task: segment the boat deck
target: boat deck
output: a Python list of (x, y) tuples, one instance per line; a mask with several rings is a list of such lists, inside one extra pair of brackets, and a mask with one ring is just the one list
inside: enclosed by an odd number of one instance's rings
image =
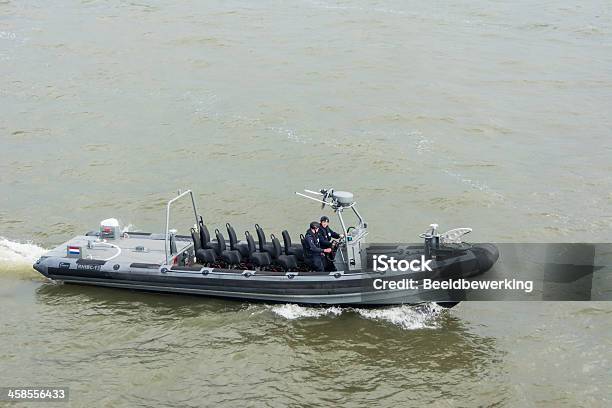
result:
[[(100, 240), (95, 236), (80, 235), (73, 238), (48, 252), (45, 256), (62, 257), (67, 257), (69, 247), (80, 248), (81, 256), (75, 255), (71, 257), (106, 261), (113, 260), (119, 262), (153, 264), (161, 264), (165, 262), (164, 234), (137, 233), (128, 233), (128, 237), (121, 237), (116, 239)], [(190, 237), (182, 236), (176, 236), (176, 246), (179, 253), (187, 248), (192, 242)], [(88, 242), (92, 243), (88, 247)]]

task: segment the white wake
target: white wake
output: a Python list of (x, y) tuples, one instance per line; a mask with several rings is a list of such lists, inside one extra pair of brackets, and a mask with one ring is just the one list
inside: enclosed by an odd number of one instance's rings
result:
[(344, 308), (336, 306), (330, 307), (309, 307), (292, 304), (272, 305), (265, 306), (275, 314), (288, 320), (329, 317), (337, 317), (344, 313), (355, 313), (363, 318), (391, 324), (406, 330), (429, 329), (434, 329), (439, 327), (439, 317), (445, 309), (434, 303), (429, 303), (420, 305), (406, 305), (378, 308)]
[(13, 241), (4, 237), (0, 237), (0, 265), (31, 265), (42, 255), (48, 250), (29, 241), (23, 242)]

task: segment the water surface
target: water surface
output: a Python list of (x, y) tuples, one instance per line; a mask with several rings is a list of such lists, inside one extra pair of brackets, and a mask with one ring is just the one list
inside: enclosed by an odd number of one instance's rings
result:
[[(370, 241), (411, 241), (433, 221), (445, 229), (470, 225), (473, 241), (514, 242), (609, 242), (612, 238), (611, 118), (612, 100), (612, 10), (609, 2), (590, 0), (579, 4), (514, 2), (316, 1), (60, 1), (53, 4), (7, 0), (0, 2), (0, 332), (0, 385), (69, 384), (72, 406), (236, 406), (338, 405), (351, 406), (610, 406), (612, 308), (606, 303), (465, 303), (450, 311), (405, 306), (381, 311), (299, 308), (53, 285), (38, 278), (29, 265), (43, 250), (96, 226), (100, 220), (114, 216), (133, 229), (160, 231), (165, 203), (179, 188), (193, 188), (207, 223), (219, 227), (230, 221), (239, 232), (259, 223), (266, 231), (300, 233), (321, 214), (317, 206), (293, 196), (295, 190), (328, 186), (353, 191), (370, 226)], [(191, 223), (187, 213), (176, 219), (181, 228)]]

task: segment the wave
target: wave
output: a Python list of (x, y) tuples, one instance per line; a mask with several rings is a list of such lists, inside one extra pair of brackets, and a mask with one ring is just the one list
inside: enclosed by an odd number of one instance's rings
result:
[(343, 309), (336, 306), (327, 308), (313, 307), (307, 307), (294, 304), (283, 304), (281, 305), (267, 306), (272, 312), (289, 320), (304, 318), (317, 318), (325, 316), (338, 316), (343, 313)]
[(434, 303), (426, 303), (428, 304), (414, 306), (408, 305), (403, 305), (380, 309), (355, 309), (360, 316), (367, 319), (371, 319), (393, 324), (405, 330), (430, 329), (434, 329), (439, 327), (439, 321), (438, 317), (442, 314), (445, 309)]
[(265, 306), (275, 314), (286, 319), (290, 320), (310, 318), (333, 317), (337, 317), (344, 313), (355, 313), (359, 316), (366, 319), (379, 321), (385, 323), (389, 323), (405, 330), (434, 329), (439, 327), (439, 317), (445, 309), (434, 303), (429, 303), (420, 305), (404, 305), (373, 309), (357, 308), (348, 307), (344, 308), (336, 306), (324, 308), (325, 307), (309, 307), (292, 304), (288, 304)]
[(0, 236), (0, 264), (9, 264), (22, 265), (26, 264), (30, 265), (34, 262), (48, 250), (35, 244), (30, 241), (26, 241), (25, 243), (10, 240)]
[(0, 236), (0, 272), (5, 272), (18, 273), (18, 275), (26, 274), (30, 277), (36, 276), (32, 268), (32, 264), (48, 250), (35, 244), (30, 241), (22, 242), (9, 240), (9, 239)]

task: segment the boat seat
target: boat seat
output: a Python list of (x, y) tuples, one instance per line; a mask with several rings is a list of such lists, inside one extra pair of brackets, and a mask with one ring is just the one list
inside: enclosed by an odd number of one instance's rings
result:
[(286, 255), (282, 253), (282, 248), (280, 242), (276, 236), (272, 233), (271, 238), (273, 247), (273, 251), (272, 258), (274, 262), (282, 267), (284, 271), (297, 268), (297, 260), (296, 256), (292, 255)]
[(284, 244), (285, 255), (293, 255), (300, 261), (304, 261), (304, 250), (302, 246), (292, 246), (291, 238), (287, 230), (283, 230), (282, 233)]
[(226, 223), (226, 227), (227, 229), (230, 246), (230, 250), (237, 250), (240, 254), (242, 258), (249, 258), (249, 253), (248, 244), (244, 243), (239, 243), (234, 229), (229, 223)]
[(217, 260), (215, 251), (212, 249), (199, 249), (197, 250), (196, 251), (196, 259), (198, 263), (205, 264), (212, 264), (216, 263), (216, 259)]
[(216, 262), (216, 255), (214, 250), (209, 248), (202, 248), (200, 239), (200, 235), (195, 228), (191, 228), (191, 233), (192, 239), (194, 243), (194, 253), (196, 258), (196, 262), (203, 264), (212, 264)]
[(255, 227), (258, 238), (259, 247), (259, 251), (262, 252), (266, 252), (270, 254), (271, 254), (273, 250), (273, 246), (271, 243), (267, 243), (264, 231), (263, 230), (259, 225), (260, 224), (255, 224)]
[(216, 243), (212, 242), (211, 241), (209, 230), (203, 222), (202, 218), (200, 216), (199, 227), (199, 231), (201, 247), (203, 249), (211, 249), (216, 250)]
[(240, 253), (236, 250), (227, 250), (225, 239), (218, 229), (216, 228), (215, 233), (217, 240), (217, 254), (226, 262), (230, 265), (238, 265), (242, 260)]
[(261, 267), (267, 266), (271, 264), (270, 254), (266, 252), (261, 252), (257, 251), (254, 239), (253, 238), (249, 231), (245, 231), (245, 235), (248, 247), (249, 253), (249, 258), (252, 263), (256, 266)]

